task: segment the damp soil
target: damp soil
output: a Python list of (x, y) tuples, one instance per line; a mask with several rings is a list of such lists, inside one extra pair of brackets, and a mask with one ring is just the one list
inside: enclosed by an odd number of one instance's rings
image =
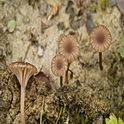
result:
[[(105, 124), (105, 118), (109, 117), (110, 113), (114, 113), (117, 117), (121, 117), (124, 121), (124, 59), (120, 56), (119, 49), (120, 46), (119, 39), (123, 34), (123, 15), (118, 8), (115, 0), (110, 1), (106, 3), (90, 0), (39, 0), (2, 0), (0, 3), (0, 124), (21, 124), (20, 105), (20, 86), (18, 81), (14, 74), (7, 68), (9, 64), (16, 61), (23, 61), (28, 62), (36, 66), (38, 71), (42, 71), (36, 76), (32, 76), (29, 81), (26, 88), (25, 109), (25, 116), (27, 124)], [(78, 39), (80, 46), (80, 54), (76, 60), (70, 64), (70, 69), (73, 73), (69, 72), (69, 84), (64, 84), (64, 86), (60, 88), (59, 78), (54, 75), (51, 70), (51, 60), (58, 52), (58, 43), (61, 37), (61, 36), (68, 34), (74, 35)], [(98, 53), (94, 50), (92, 48), (89, 41), (89, 36), (93, 27), (98, 25), (103, 25), (108, 28), (112, 36), (112, 41), (110, 47), (103, 54), (103, 71), (100, 71), (99, 66)], [(15, 29), (11, 32), (8, 28), (8, 22), (15, 19)], [(54, 7), (57, 6), (57, 9)]]

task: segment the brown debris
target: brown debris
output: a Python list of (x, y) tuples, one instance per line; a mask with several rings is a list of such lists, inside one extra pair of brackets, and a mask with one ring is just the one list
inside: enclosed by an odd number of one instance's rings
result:
[(50, 88), (51, 87), (50, 83), (50, 79), (49, 78), (44, 72), (40, 71), (36, 76), (35, 74), (36, 79), (37, 77), (39, 81), (44, 82), (45, 82), (46, 86)]
[(49, 17), (48, 16), (48, 20), (49, 20), (53, 17), (57, 15), (58, 15), (59, 11), (59, 5), (58, 4), (54, 4), (53, 7), (52, 11)]
[(82, 0), (75, 0), (77, 6), (80, 10), (79, 9), (78, 16), (79, 16), (83, 14), (84, 10), (83, 2), (85, 1)]

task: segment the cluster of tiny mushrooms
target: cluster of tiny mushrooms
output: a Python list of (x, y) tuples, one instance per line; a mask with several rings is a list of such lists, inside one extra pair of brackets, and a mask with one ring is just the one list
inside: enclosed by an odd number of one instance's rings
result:
[[(72, 35), (68, 34), (70, 35), (64, 35), (60, 40), (58, 44), (58, 53), (52, 60), (51, 65), (51, 69), (54, 75), (60, 77), (60, 82), (61, 88), (63, 85), (63, 77), (65, 74), (65, 83), (68, 84), (68, 73), (70, 64), (78, 57), (79, 53), (79, 44), (77, 38)], [(24, 124), (26, 123), (25, 118), (24, 107), (25, 93), (25, 89), (27, 85), (27, 83), (29, 79), (32, 75), (37, 74), (37, 68), (33, 65), (29, 63), (25, 62), (14, 62), (9, 65), (9, 69), (15, 74), (21, 86), (21, 108), (20, 106), (21, 114), (21, 120), (22, 124)], [(105, 26), (101, 25), (99, 25), (92, 30), (90, 37), (90, 42), (92, 46), (95, 50), (99, 52), (99, 64), (100, 70), (103, 70), (102, 61), (102, 52), (106, 50), (110, 45), (112, 39), (109, 31)]]

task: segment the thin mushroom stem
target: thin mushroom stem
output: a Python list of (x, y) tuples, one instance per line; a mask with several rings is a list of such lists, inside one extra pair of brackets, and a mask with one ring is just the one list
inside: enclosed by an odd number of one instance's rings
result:
[(69, 69), (70, 73), (71, 73), (70, 77), (72, 80), (73, 76), (73, 71)]
[(25, 94), (25, 89), (22, 85), (21, 88), (21, 123), (24, 124), (25, 124), (25, 119), (24, 106)]
[(42, 104), (41, 108), (40, 117), (40, 124), (43, 124), (42, 119), (43, 121), (43, 113), (45, 101), (45, 97), (43, 96)]
[(65, 75), (65, 83), (69, 84), (67, 83), (69, 83), (68, 80), (68, 74), (70, 63), (69, 63), (67, 67), (67, 69)]
[(102, 52), (99, 52), (99, 65), (101, 72), (103, 70), (102, 61)]
[(63, 78), (64, 77), (60, 76), (60, 85), (62, 88), (63, 84)]

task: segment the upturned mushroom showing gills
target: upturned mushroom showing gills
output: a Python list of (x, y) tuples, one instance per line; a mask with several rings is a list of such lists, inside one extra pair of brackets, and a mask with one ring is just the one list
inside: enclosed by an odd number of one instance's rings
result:
[(69, 67), (72, 61), (73, 61), (78, 57), (79, 53), (79, 44), (77, 38), (76, 38), (72, 35), (68, 34), (70, 35), (66, 35), (62, 37), (60, 41), (58, 46), (59, 46), (58, 50), (60, 54), (62, 54), (67, 59), (68, 65), (65, 77), (65, 82), (68, 83), (68, 75)]
[(90, 37), (90, 42), (92, 46), (95, 50), (99, 52), (99, 62), (100, 70), (103, 70), (102, 61), (102, 52), (103, 52), (109, 48), (112, 38), (110, 32), (105, 26), (101, 25), (100, 25), (96, 27), (92, 30)]
[(14, 62), (9, 65), (9, 69), (15, 74), (21, 86), (21, 109), (20, 107), (21, 113), (21, 123), (23, 124), (27, 123), (25, 121), (24, 104), (25, 94), (25, 90), (27, 83), (29, 79), (33, 74), (37, 73), (37, 70), (35, 66), (31, 64), (26, 62), (27, 63), (23, 62)]
[(51, 65), (51, 69), (54, 75), (58, 76), (59, 78), (60, 76), (60, 85), (62, 88), (63, 84), (63, 76), (65, 73), (67, 69), (67, 62), (64, 56), (62, 55), (56, 55), (52, 60)]

